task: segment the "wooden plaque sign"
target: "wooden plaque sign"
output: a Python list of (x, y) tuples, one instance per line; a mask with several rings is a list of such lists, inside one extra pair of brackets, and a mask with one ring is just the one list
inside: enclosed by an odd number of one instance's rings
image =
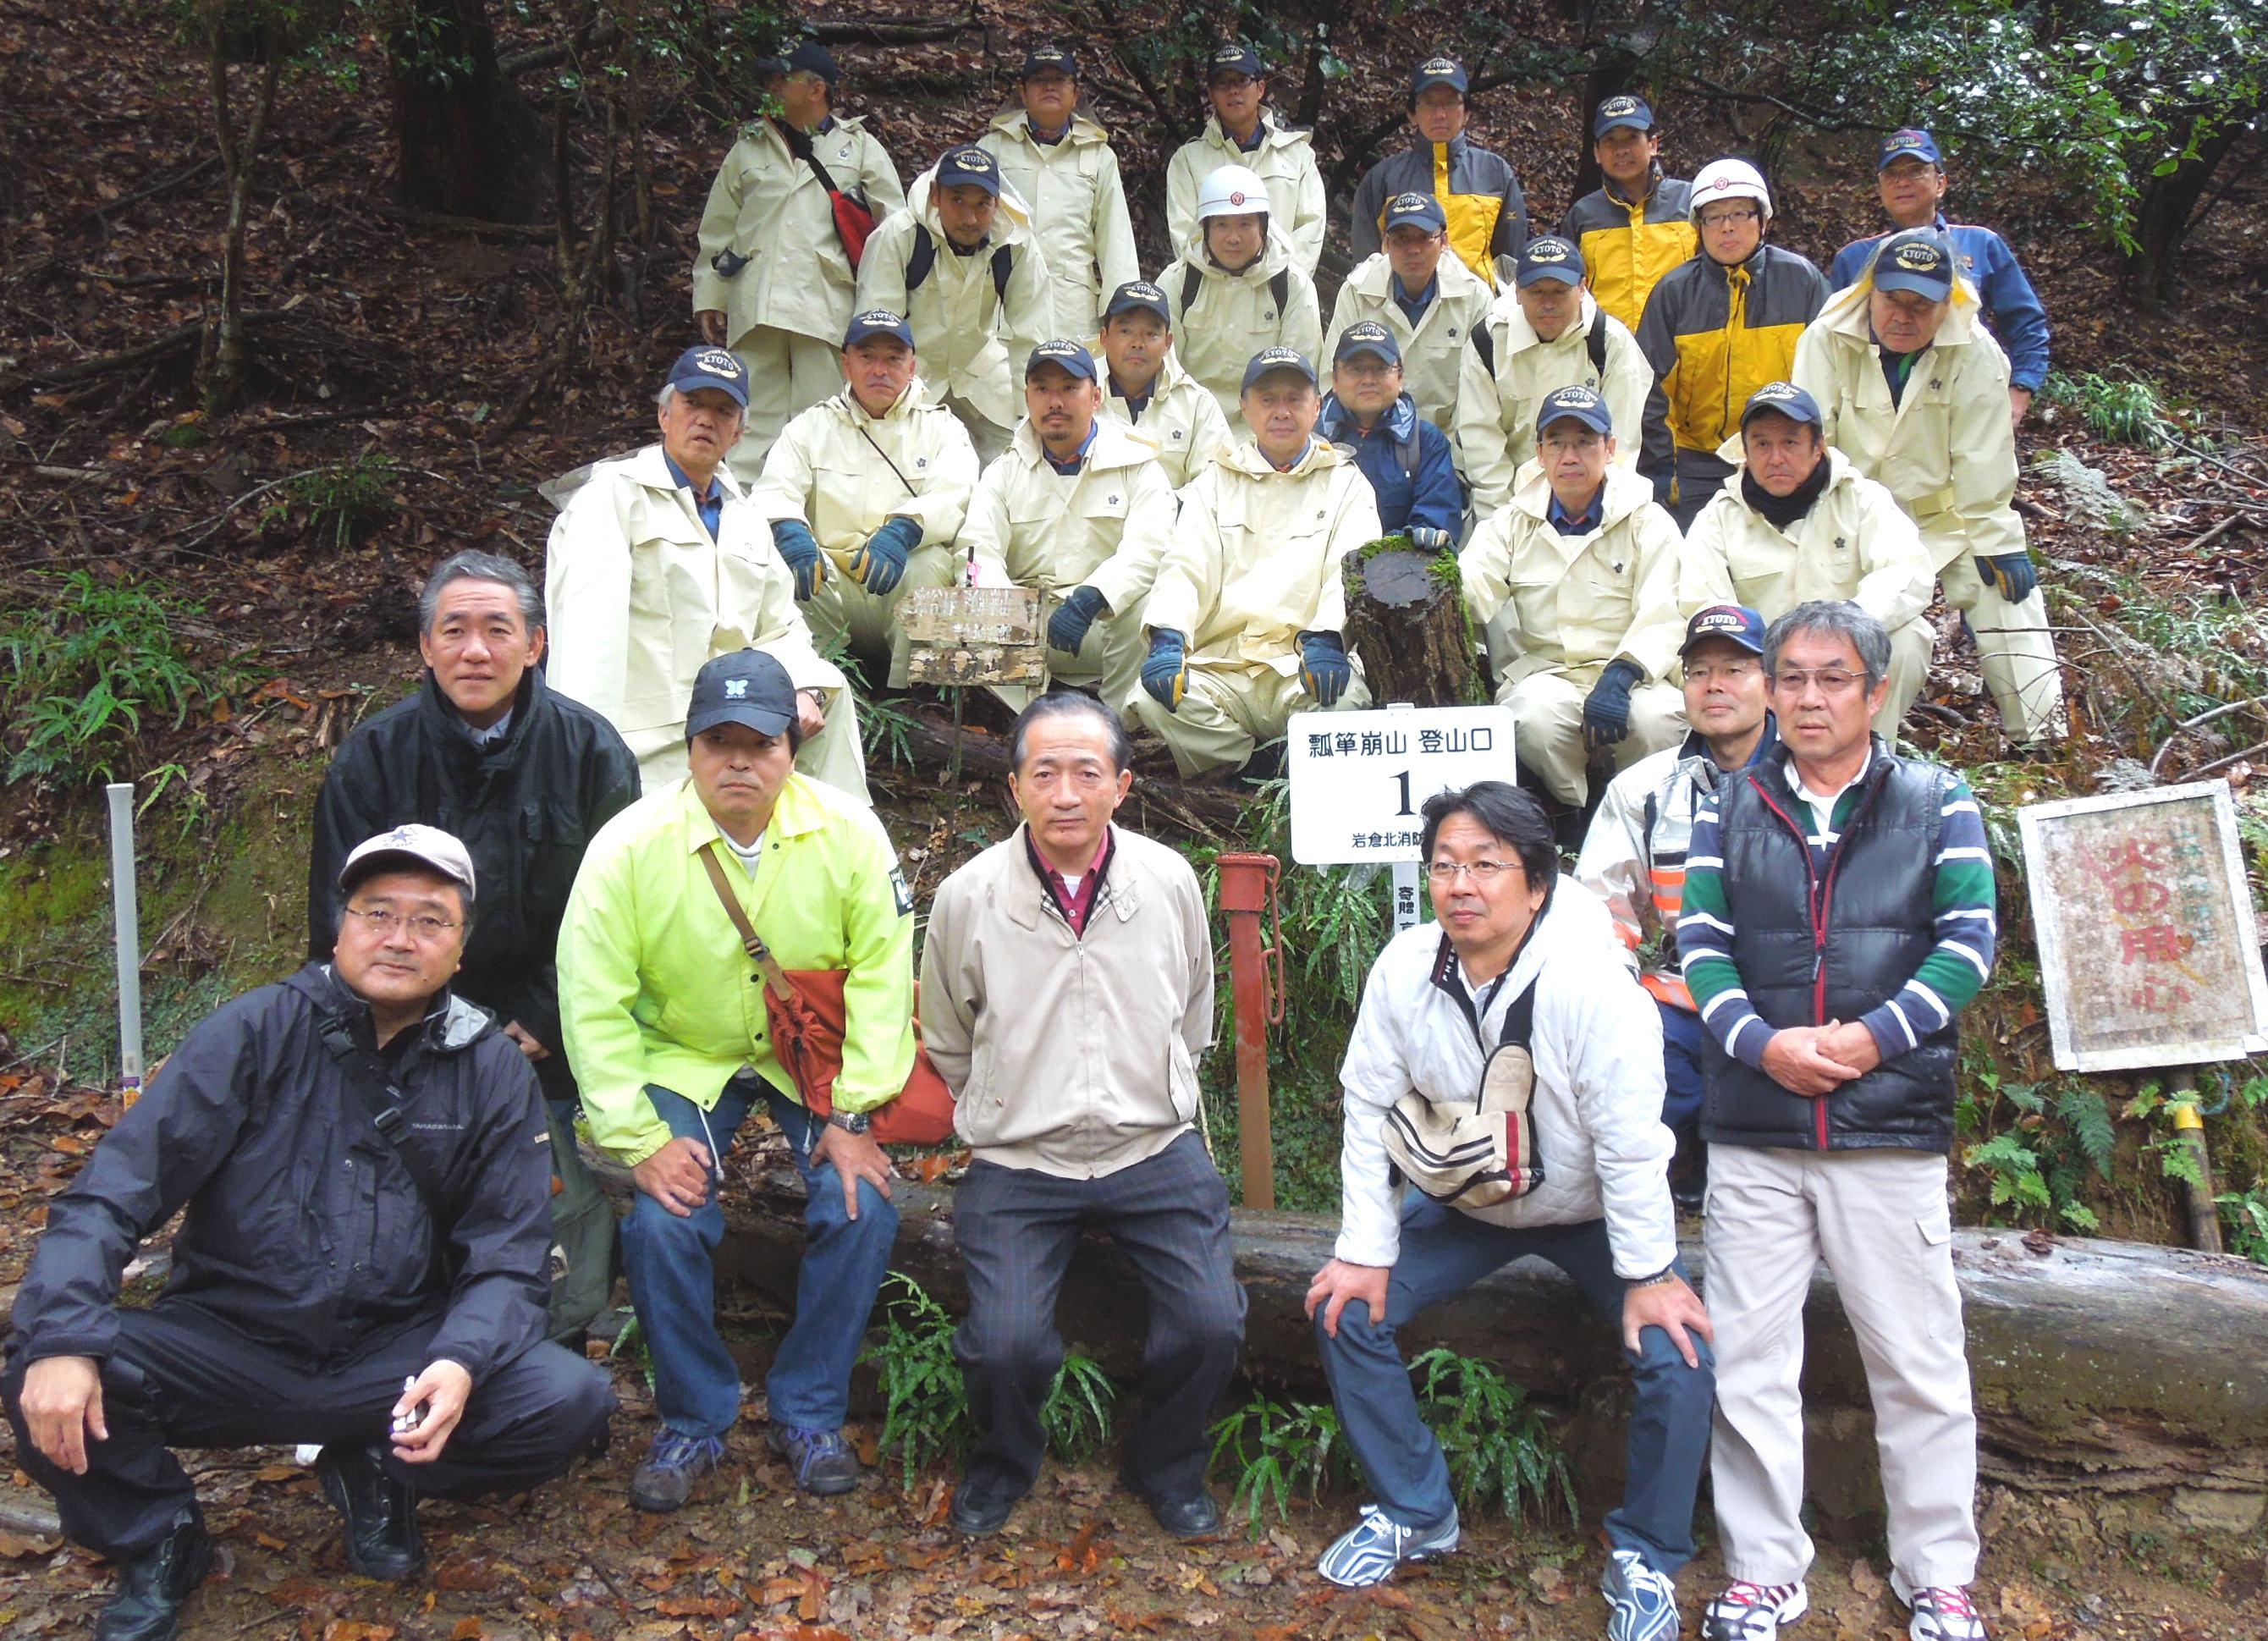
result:
[(2213, 781), (2026, 806), (2018, 812), (2056, 1065), (2064, 1071), (2103, 1071), (2233, 1059), (2268, 1049), (2268, 992), (2229, 788)]
[(909, 681), (931, 685), (1023, 684), (1040, 688), (1045, 682), (1045, 638), (1040, 618), (1042, 595), (1036, 588), (1017, 587), (954, 587), (911, 589), (899, 604), (898, 615), (909, 639)]

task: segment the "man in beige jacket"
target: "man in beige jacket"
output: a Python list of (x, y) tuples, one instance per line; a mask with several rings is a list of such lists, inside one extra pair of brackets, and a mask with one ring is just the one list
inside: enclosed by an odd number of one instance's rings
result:
[(1447, 434), (1454, 431), (1462, 363), (1471, 349), (1470, 335), (1488, 313), (1496, 294), (1448, 250), (1446, 219), (1440, 202), (1431, 193), (1404, 193), (1388, 202), (1381, 252), (1356, 266), (1339, 289), (1323, 343), (1324, 355), (1336, 357), (1338, 340), (1351, 325), (1368, 320), (1384, 326), (1397, 340), (1406, 390), (1420, 415)]
[(1179, 360), (1216, 398), (1224, 417), (1233, 428), (1240, 406), (1240, 386), (1246, 363), (1260, 349), (1281, 345), (1314, 358), (1321, 347), (1322, 331), (1318, 298), (1313, 282), (1297, 263), (1273, 221), (1272, 203), (1259, 177), (1245, 166), (1224, 166), (1204, 180), (1197, 196), (1197, 230), (1156, 281), (1170, 305)]
[(1167, 235), (1170, 245), (1181, 246), (1195, 236), (1198, 221), (1197, 198), (1204, 180), (1224, 165), (1245, 166), (1261, 178), (1277, 211), (1277, 229), (1289, 246), (1293, 261), (1312, 278), (1318, 264), (1327, 227), (1327, 194), (1308, 132), (1285, 127), (1268, 105), (1268, 72), (1257, 52), (1240, 42), (1227, 42), (1215, 50), (1207, 68), (1206, 99), (1211, 111), (1200, 135), (1174, 151), (1167, 170)]
[(1218, 1532), (1221, 1516), (1204, 1483), (1211, 1415), (1236, 1368), (1246, 1301), (1231, 1264), (1227, 1196), (1204, 1139), (1197, 1064), (1211, 1039), (1214, 977), (1206, 906), (1193, 872), (1177, 852), (1110, 824), (1130, 786), (1130, 743), (1115, 713), (1090, 697), (1070, 692), (1042, 695), (1022, 712), (1013, 734), (1010, 787), (1025, 824), (947, 878), (932, 901), (923, 955), (919, 1009), (926, 1048), (957, 1098), (956, 1129), (975, 1156), (954, 1203), (954, 1225), (971, 1302), (954, 1343), (980, 1435), (951, 1506), (952, 1525), (970, 1536), (997, 1533), (1036, 1479), (1047, 1442), (1040, 1415), (1064, 1355), (1054, 1324), (1057, 1299), (1083, 1230), (1103, 1229), (1136, 1268), (1148, 1297), (1141, 1419), (1127, 1438), (1120, 1475), (1170, 1534), (1188, 1540)]
[(1177, 490), (1233, 441), (1230, 425), (1211, 393), (1192, 377), (1174, 355), (1171, 314), (1162, 289), (1138, 279), (1117, 286), (1105, 308), (1097, 351), (1107, 364), (1101, 416), (1130, 427), (1155, 448), (1172, 488)]

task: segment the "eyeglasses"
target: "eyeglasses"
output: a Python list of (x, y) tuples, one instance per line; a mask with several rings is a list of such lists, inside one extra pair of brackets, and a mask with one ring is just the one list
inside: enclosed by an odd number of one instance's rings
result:
[(1503, 873), (1523, 872), (1520, 863), (1483, 859), (1469, 863), (1433, 862), (1426, 865), (1427, 875), (1432, 882), (1445, 886), (1454, 883), (1461, 873), (1469, 875), (1476, 885), (1484, 887), (1492, 883)]
[(1774, 675), (1772, 686), (1775, 692), (1793, 695), (1801, 693), (1808, 685), (1815, 683), (1822, 694), (1832, 695), (1842, 694), (1866, 682), (1863, 676), (1838, 669), (1813, 671), (1782, 670)]
[(385, 938), (404, 929), (416, 941), (425, 942), (438, 940), (460, 926), (457, 923), (427, 914), (405, 916), (388, 909), (364, 909), (348, 906), (345, 909), (349, 914), (363, 920), (373, 932)]
[(1737, 208), (1712, 214), (1704, 214), (1700, 219), (1702, 226), (1712, 228), (1746, 224), (1756, 221), (1761, 213), (1754, 208)]

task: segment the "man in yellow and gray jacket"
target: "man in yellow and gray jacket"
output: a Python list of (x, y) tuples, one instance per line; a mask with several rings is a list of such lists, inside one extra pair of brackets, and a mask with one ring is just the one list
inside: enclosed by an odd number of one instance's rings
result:
[(1643, 98), (1622, 93), (1602, 100), (1594, 116), (1594, 153), (1604, 178), (1603, 185), (1574, 202), (1554, 232), (1578, 246), (1589, 271), (1589, 287), (1602, 307), (1632, 332), (1638, 327), (1648, 296), (1663, 276), (1696, 254), (1698, 236), (1690, 217), (1691, 184), (1665, 175), (1659, 159), (1660, 141), (1652, 111)]
[(1529, 236), (1526, 202), (1516, 172), (1503, 157), (1472, 143), (1467, 134), (1469, 79), (1462, 64), (1453, 57), (1437, 55), (1421, 63), (1413, 72), (1408, 104), (1417, 143), (1372, 167), (1357, 187), (1349, 228), (1350, 248), (1359, 261), (1380, 251), (1388, 202), (1404, 193), (1431, 193), (1443, 205), (1450, 247), (1475, 274), (1495, 289)]
[(792, 420), (775, 445), (755, 495), (771, 524), (779, 554), (797, 573), (797, 592), (821, 641), (848, 645), (872, 665), (884, 666), (890, 687), (904, 686), (908, 644), (895, 611), (907, 588), (954, 585), (964, 561), (954, 548), (980, 468), (968, 433), (947, 408), (924, 395), (912, 330), (900, 315), (882, 309), (856, 315), (844, 335), (843, 391)]
[(1024, 202), (1050, 276), (1054, 320), (1048, 335), (1083, 338), (1097, 322), (1103, 293), (1141, 276), (1117, 159), (1104, 128), (1079, 109), (1079, 66), (1071, 50), (1051, 43), (1028, 51), (1020, 75), (1019, 100), (998, 114), (976, 142), (998, 159), (1004, 181)]
[[(912, 1069), (912, 902), (889, 841), (873, 810), (793, 771), (799, 732), (792, 682), (771, 658), (746, 650), (711, 660), (696, 679), (686, 718), (689, 778), (649, 793), (604, 827), (585, 853), (562, 926), (558, 956), (563, 1031), (595, 1146), (630, 1171), (637, 1191), (622, 1237), (630, 1289), (652, 1362), (659, 1430), (630, 1486), (634, 1506), (663, 1512), (683, 1506), (697, 1478), (716, 1468), (743, 1400), (739, 1369), (714, 1325), (711, 1256), (725, 1230), (719, 1197), (730, 1144), (747, 1117), (762, 1107), (785, 1136), (808, 1194), (794, 1319), (769, 1372), (770, 1438), (806, 1492), (838, 1495), (856, 1486), (859, 1462), (842, 1437), (850, 1373), (895, 1238), (890, 1164), (868, 1133), (869, 1114), (899, 1095)], [(808, 1111), (774, 1052), (762, 986), (722, 896), (728, 894), (784, 969), (841, 972), (846, 1024), (829, 1118)]]
[(1199, 192), (1204, 179), (1224, 166), (1242, 166), (1258, 175), (1275, 206), (1277, 232), (1287, 241), (1293, 262), (1312, 278), (1319, 261), (1326, 230), (1326, 195), (1308, 132), (1285, 127), (1266, 105), (1267, 70), (1257, 53), (1241, 43), (1229, 42), (1215, 50), (1207, 69), (1206, 97), (1211, 111), (1200, 135), (1176, 150), (1167, 166), (1167, 240), (1173, 247), (1186, 244), (1197, 232)]
[(859, 307), (901, 313), (928, 344), (924, 390), (961, 418), (983, 460), (1000, 453), (1020, 416), (1013, 364), (1054, 330), (1049, 273), (1024, 200), (1004, 184), (999, 162), (985, 149), (969, 143), (948, 150), (913, 183), (906, 206), (877, 226), (859, 266)]
[(1335, 357), (1339, 337), (1351, 326), (1369, 320), (1385, 327), (1398, 342), (1406, 390), (1421, 416), (1446, 433), (1454, 430), (1461, 362), (1494, 298), (1492, 290), (1447, 250), (1447, 223), (1439, 201), (1430, 194), (1409, 193), (1392, 199), (1386, 212), (1383, 251), (1355, 267), (1340, 288), (1323, 342), (1325, 355)]
[(1229, 423), (1213, 394), (1184, 368), (1174, 353), (1171, 310), (1161, 288), (1138, 279), (1117, 287), (1106, 307), (1095, 352), (1106, 364), (1101, 416), (1128, 426), (1155, 448), (1170, 487), (1177, 490), (1233, 441)]
[(1963, 613), (1977, 639), (1981, 670), (2010, 741), (2025, 746), (2061, 736), (2065, 723), (2060, 673), (2038, 579), (2013, 501), (2017, 473), (2007, 357), (1981, 321), (1977, 292), (1956, 270), (1955, 253), (1935, 228), (1902, 231), (1884, 241), (1865, 278), (1834, 298), (1797, 348), (1792, 379), (1817, 401), (1825, 437), (1862, 474), (1884, 484), (1914, 521), (1949, 605)]
[(1206, 177), (1199, 191), (1197, 233), (1156, 281), (1169, 304), (1177, 355), (1183, 366), (1214, 395), (1226, 422), (1236, 427), (1245, 364), (1260, 349), (1282, 346), (1312, 357), (1321, 344), (1320, 305), (1313, 283), (1292, 258), (1287, 244), (1274, 229), (1272, 203), (1260, 178), (1243, 166), (1226, 166)]
[(1312, 435), (1322, 405), (1314, 366), (1296, 350), (1278, 346), (1254, 355), (1246, 371), (1241, 411), (1254, 435), (1219, 457), (1182, 490), (1176, 531), (1142, 614), (1151, 642), (1133, 705), (1143, 724), (1167, 741), (1183, 779), (1213, 769), (1241, 770), (1260, 743), (1280, 737), (1292, 711), (1367, 705), (1359, 665), (1345, 650), (1342, 559), (1381, 534), (1374, 492), (1351, 459)]
[(807, 39), (773, 68), (765, 87), (781, 112), (751, 120), (730, 150), (711, 187), (702, 218), (692, 283), (693, 307), (704, 341), (739, 352), (749, 373), (751, 394), (743, 436), (731, 458), (740, 482), (752, 483), (772, 442), (789, 418), (835, 390), (836, 341), (853, 311), (856, 273), (836, 225), (828, 184), (861, 201), (879, 222), (904, 203), (895, 165), (857, 118), (838, 118), (829, 111), (838, 73), (830, 53)]
[(1732, 467), (1717, 453), (1736, 429), (1741, 409), (1757, 387), (1790, 378), (1797, 337), (1821, 309), (1829, 295), (1824, 276), (1803, 256), (1764, 242), (1771, 215), (1770, 193), (1760, 173), (1745, 160), (1719, 159), (1703, 167), (1694, 179), (1691, 205), (1701, 251), (1662, 278), (1648, 299), (1636, 338), (1657, 379), (1646, 403), (1639, 470), (1683, 529), (1724, 482)]

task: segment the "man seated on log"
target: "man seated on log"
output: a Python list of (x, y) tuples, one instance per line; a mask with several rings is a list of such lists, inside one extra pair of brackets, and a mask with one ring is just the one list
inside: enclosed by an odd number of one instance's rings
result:
[(1765, 1641), (1804, 1615), (1813, 1544), (1803, 1527), (1803, 1306), (1815, 1264), (1825, 1260), (1858, 1336), (1876, 1417), (1894, 1592), (1911, 1607), (1912, 1641), (1981, 1641), (1986, 1632), (1967, 1593), (1980, 1547), (1974, 1513), (1977, 1429), (1950, 1238), (1947, 1154), (1954, 1139), (1959, 1013), (1990, 975), (1997, 932), (1992, 853), (1976, 798), (1958, 774), (1892, 753), (1868, 728), (1887, 692), (1892, 644), (1881, 622), (1848, 602), (1800, 604), (1772, 622), (1764, 649), (1780, 744), (1696, 806), (1678, 932), (1684, 975), (1705, 1027), (1704, 1137), (1711, 1147), (1705, 1280), (1722, 1361), (1711, 1468), (1728, 1586), (1707, 1608), (1703, 1634), (1715, 1641)]
[(1583, 288), (1587, 268), (1580, 252), (1566, 239), (1545, 235), (1529, 242), (1517, 261), (1513, 290), (1499, 296), (1472, 334), (1462, 357), (1457, 393), (1455, 430), (1462, 470), (1470, 487), (1473, 515), (1484, 522), (1509, 503), (1522, 468), (1537, 455), (1535, 417), (1543, 398), (1563, 386), (1588, 386), (1605, 398), (1617, 436), (1618, 464), (1633, 467), (1652, 371), (1631, 335)]
[(525, 570), (509, 559), (473, 548), (446, 558), (428, 578), (418, 601), (421, 652), (427, 666), (416, 695), (357, 726), (329, 767), (314, 809), (308, 897), (311, 960), (321, 961), (335, 946), (344, 905), (338, 881), (344, 857), (361, 840), (409, 821), (446, 826), (465, 843), (483, 887), (480, 917), (468, 934), (454, 991), (491, 1012), (534, 1067), (550, 1113), (553, 1171), (562, 1187), (549, 1200), (556, 1246), (566, 1262), (552, 1287), (549, 1332), (571, 1347), (612, 1299), (615, 1215), (575, 1147), (577, 1092), (560, 1034), (555, 952), (567, 896), (590, 837), (640, 792), (637, 762), (616, 731), (597, 712), (550, 689), (540, 666), (546, 631), (541, 597)]
[(1104, 418), (1127, 423), (1158, 448), (1160, 461), (1172, 488), (1177, 489), (1233, 441), (1228, 422), (1211, 393), (1189, 374), (1174, 354), (1171, 314), (1163, 291), (1154, 284), (1137, 280), (1116, 287), (1104, 312), (1099, 344), (1107, 364), (1106, 390), (1100, 410)]
[[(718, 1466), (743, 1396), (738, 1369), (714, 1322), (712, 1257), (725, 1230), (719, 1195), (733, 1137), (759, 1107), (782, 1130), (808, 1196), (794, 1319), (769, 1372), (770, 1439), (805, 1492), (838, 1495), (856, 1486), (860, 1464), (843, 1437), (850, 1376), (895, 1238), (890, 1163), (868, 1133), (870, 1113), (902, 1090), (913, 1063), (910, 894), (875, 813), (794, 769), (802, 732), (792, 681), (775, 658), (745, 649), (705, 664), (695, 681), (687, 722), (690, 779), (644, 798), (609, 822), (587, 851), (562, 929), (558, 957), (564, 1031), (596, 1146), (630, 1171), (638, 1193), (622, 1232), (630, 1290), (652, 1360), (659, 1428), (629, 1489), (633, 1506), (658, 1512), (681, 1508), (696, 1480)], [(785, 970), (843, 971), (844, 1032), (831, 1115), (822, 1120), (804, 1106), (775, 1051), (761, 985), (724, 895)]]
[(1240, 408), (1241, 373), (1256, 349), (1280, 345), (1313, 357), (1320, 350), (1322, 329), (1317, 292), (1274, 227), (1270, 198), (1261, 178), (1242, 165), (1226, 165), (1205, 178), (1197, 194), (1196, 232), (1156, 280), (1169, 303), (1181, 363), (1213, 394), (1225, 419), (1233, 424)]
[(796, 592), (820, 641), (831, 648), (846, 645), (897, 689), (908, 681), (908, 642), (896, 615), (900, 601), (910, 588), (953, 586), (962, 573), (963, 560), (954, 546), (981, 468), (976, 450), (959, 419), (924, 393), (913, 328), (895, 311), (871, 308), (854, 316), (844, 335), (843, 390), (792, 420), (775, 443), (754, 495), (770, 526), (780, 555), (796, 572)]
[(1332, 365), (1333, 390), (1321, 402), (1315, 436), (1348, 453), (1373, 487), (1383, 533), (1405, 535), (1419, 548), (1435, 552), (1454, 548), (1462, 524), (1463, 500), (1448, 438), (1422, 416), (1407, 391), (1398, 344), (1391, 332), (1382, 324), (1362, 320), (1339, 335)]
[(1859, 472), (1846, 455), (1826, 444), (1817, 402), (1802, 388), (1781, 381), (1757, 389), (1743, 409), (1737, 444), (1729, 441), (1720, 453), (1736, 462), (1736, 477), (1711, 499), (1688, 532), (1681, 573), (1681, 606), (1690, 610), (1711, 604), (1740, 603), (1759, 610), (1768, 622), (1800, 604), (1815, 600), (1853, 601), (1885, 625), (1893, 641), (1889, 688), (1875, 730), (1889, 740), (1926, 681), (1934, 634), (1926, 616), (1934, 575), (1915, 526), (1886, 488)]
[(1506, 507), (1476, 530), (1458, 560), (1474, 619), (1489, 629), (1498, 701), (1513, 710), (1522, 784), (1539, 786), (1557, 802), (1580, 812), (1590, 797), (1587, 758), (1602, 754), (1622, 768), (1675, 742), (1683, 731), (1681, 696), (1668, 679), (1682, 631), (1676, 600), (1681, 535), (1645, 480), (1612, 462), (1617, 446), (1608, 404), (1594, 389), (1574, 385), (1547, 394), (1536, 416), (1541, 464)]
[(1313, 434), (1320, 404), (1314, 366), (1295, 349), (1271, 346), (1252, 356), (1244, 374), (1241, 408), (1253, 436), (1219, 456), (1182, 490), (1176, 532), (1142, 614), (1150, 642), (1133, 704), (1143, 725), (1165, 739), (1183, 779), (1217, 770), (1241, 772), (1260, 744), (1281, 737), (1292, 713), (1309, 707), (1353, 709), (1369, 703), (1359, 662), (1345, 648), (1343, 559), (1381, 534), (1373, 492), (1351, 460)]
[(1683, 742), (1643, 758), (1610, 781), (1586, 836), (1576, 872), (1579, 880), (1604, 901), (1625, 945), (1641, 955), (1650, 941), (1660, 941), (1656, 960), (1642, 963), (1640, 983), (1655, 1000), (1664, 1041), (1664, 1120), (1678, 1143), (1671, 1169), (1673, 1198), (1684, 1211), (1700, 1211), (1706, 1159), (1697, 1135), (1702, 1085), (1699, 1022), (1677, 965), (1675, 933), (1694, 810), (1700, 798), (1714, 791), (1724, 775), (1753, 763), (1776, 742), (1761, 657), (1766, 622), (1756, 610), (1728, 604), (1705, 607), (1690, 620), (1679, 654), (1686, 719), (1692, 728)]
[(549, 685), (608, 717), (637, 756), (644, 788), (652, 791), (685, 774), (683, 707), (695, 673), (708, 658), (752, 644), (778, 657), (798, 682), (806, 772), (863, 799), (867, 787), (854, 700), (839, 669), (819, 654), (797, 601), (814, 570), (782, 562), (763, 513), (724, 461), (739, 436), (749, 377), (738, 357), (719, 347), (689, 349), (674, 364), (658, 397), (659, 442), (628, 456), (597, 462), (567, 500), (549, 539), (544, 595), (550, 622)]
[(1862, 474), (1884, 484), (1914, 520), (1949, 606), (1962, 612), (1977, 642), (1980, 669), (2008, 740), (2021, 747), (2055, 741), (2066, 731), (2059, 666), (2036, 571), (2014, 499), (2018, 468), (2008, 405), (2009, 363), (1981, 320), (1977, 290), (1956, 272), (1954, 248), (1936, 230), (1903, 232), (1884, 240), (1859, 283), (1837, 293), (1797, 343), (1790, 380), (1811, 394), (1822, 413), (1822, 435)]
[(1620, 1336), (1634, 1382), (1624, 1500), (1602, 1525), (1611, 1551), (1601, 1588), (1614, 1609), (1609, 1632), (1622, 1641), (1671, 1641), (1679, 1632), (1672, 1578), (1692, 1553), (1691, 1524), (1712, 1389), (1710, 1320), (1679, 1265), (1666, 1170), (1673, 1143), (1661, 1120), (1662, 1065), (1658, 1018), (1598, 900), (1560, 872), (1550, 822), (1532, 794), (1491, 780), (1425, 804), (1422, 843), (1435, 919), (1395, 935), (1372, 967), (1344, 1064), (1343, 1221), (1333, 1257), (1317, 1272), (1306, 1298), (1338, 1416), (1374, 1500), (1318, 1564), (1325, 1578), (1347, 1587), (1379, 1584), (1400, 1564), (1454, 1552), (1461, 1533), (1446, 1461), (1423, 1421), (1395, 1331), (1505, 1264), (1531, 1255), (1556, 1263)]
[(1174, 526), (1176, 502), (1154, 447), (1121, 423), (1101, 420), (1097, 364), (1086, 348), (1075, 341), (1057, 339), (1033, 350), (1025, 369), (1026, 416), (1007, 452), (990, 464), (975, 489), (960, 543), (971, 560), (1003, 566), (1011, 581), (1042, 592), (1050, 673), (1057, 681), (1101, 688), (1106, 699), (1123, 700), (1136, 688), (1145, 649), (1140, 614)]
[(1382, 250), (1354, 268), (1338, 291), (1324, 345), (1335, 359), (1340, 337), (1354, 324), (1369, 320), (1385, 327), (1397, 342), (1410, 394), (1420, 415), (1445, 433), (1454, 429), (1460, 368), (1470, 331), (1480, 323), (1494, 299), (1494, 289), (1448, 251), (1446, 219), (1440, 202), (1430, 192), (1410, 192), (1395, 196), (1387, 205)]
[(1103, 1230), (1137, 1269), (1150, 1299), (1140, 1418), (1126, 1441), (1120, 1475), (1171, 1535), (1188, 1540), (1217, 1533), (1221, 1516), (1204, 1483), (1211, 1409), (1235, 1371), (1246, 1300), (1232, 1266), (1227, 1193), (1197, 1125), (1202, 1116), (1197, 1064), (1211, 1040), (1214, 976), (1207, 910), (1194, 872), (1177, 852), (1111, 824), (1131, 784), (1130, 745), (1115, 712), (1086, 695), (1059, 691), (1027, 706), (1014, 730), (1010, 790), (1025, 819), (1015, 833), (956, 871), (938, 891), (926, 926), (920, 992), (924, 1042), (958, 1100), (954, 1126), (975, 1157), (954, 1198), (953, 1224), (971, 1299), (954, 1343), (980, 1435), (951, 1505), (951, 1525), (971, 1536), (998, 1533), (1036, 1480), (1047, 1443), (1040, 1416), (1064, 1358), (1054, 1320), (1057, 1297), (1083, 1230)]
[[(363, 841), (344, 860), (337, 885), (344, 909), (331, 957), (225, 1004), (193, 1028), (53, 1206), (14, 1307), (4, 1389), (21, 1467), (56, 1498), (64, 1535), (118, 1564), (115, 1587), (95, 1630), (99, 1641), (166, 1641), (215, 1556), (191, 1483), (168, 1448), (322, 1443), (316, 1468), (324, 1494), (343, 1516), (346, 1567), (375, 1580), (405, 1580), (424, 1566), (416, 1498), (520, 1492), (556, 1476), (600, 1438), (615, 1398), (602, 1371), (543, 1337), (549, 1247), (549, 1144), (537, 1079), (520, 1049), (488, 1013), (449, 991), (475, 913), (475, 871), (457, 838), (411, 824)], [(169, 1285), (146, 1309), (119, 1305), (121, 1276), (139, 1240), (184, 1211)]]

